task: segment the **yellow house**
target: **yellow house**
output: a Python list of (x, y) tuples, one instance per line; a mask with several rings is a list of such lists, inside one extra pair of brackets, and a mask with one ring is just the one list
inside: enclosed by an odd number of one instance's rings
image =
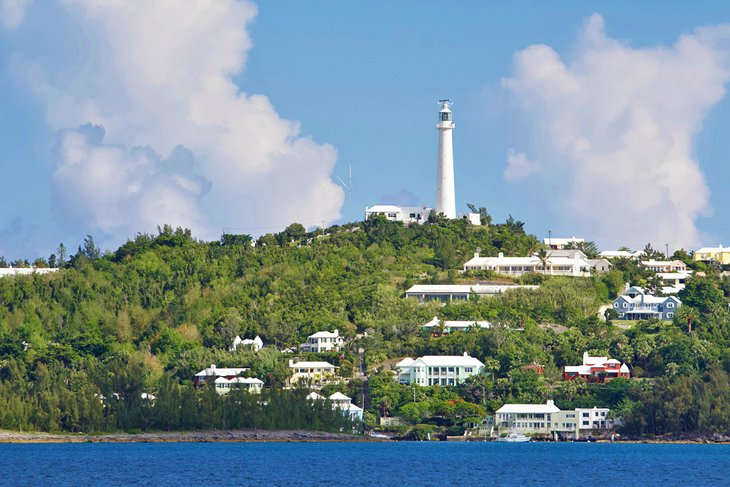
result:
[(704, 247), (694, 252), (693, 257), (694, 261), (714, 261), (724, 265), (730, 265), (730, 248), (724, 247), (721, 245), (717, 247)]

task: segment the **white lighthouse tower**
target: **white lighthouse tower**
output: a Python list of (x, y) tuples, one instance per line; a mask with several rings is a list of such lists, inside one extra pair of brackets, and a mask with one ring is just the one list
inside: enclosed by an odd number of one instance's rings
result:
[(443, 213), (447, 219), (456, 219), (456, 213), (453, 150), (452, 132), (455, 126), (450, 108), (451, 104), (451, 99), (438, 100), (441, 106), (439, 113), (439, 120), (436, 126), (439, 132), (438, 147), (437, 170), (437, 186), (435, 206), (436, 213)]

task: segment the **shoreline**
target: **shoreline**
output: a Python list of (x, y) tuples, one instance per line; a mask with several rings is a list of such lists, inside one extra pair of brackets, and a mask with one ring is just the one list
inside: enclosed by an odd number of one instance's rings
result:
[(388, 440), (368, 436), (305, 430), (232, 430), (169, 432), (111, 433), (90, 434), (84, 433), (62, 433), (24, 432), (1, 430), (0, 435), (0, 444), (66, 443), (214, 443), (237, 442), (380, 442)]

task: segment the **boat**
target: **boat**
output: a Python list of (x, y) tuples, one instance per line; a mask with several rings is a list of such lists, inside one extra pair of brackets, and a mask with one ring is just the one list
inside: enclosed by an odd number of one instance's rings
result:
[(515, 443), (530, 442), (532, 438), (521, 433), (518, 433), (513, 431), (508, 434), (504, 437), (497, 438), (496, 441), (499, 442), (510, 442)]

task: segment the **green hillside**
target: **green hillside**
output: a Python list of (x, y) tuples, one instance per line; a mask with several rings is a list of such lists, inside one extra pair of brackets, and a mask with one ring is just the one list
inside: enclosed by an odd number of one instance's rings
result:
[[(54, 431), (95, 431), (250, 427), (340, 429), (347, 422), (328, 407), (311, 407), (302, 400), (307, 391), (282, 389), (289, 373), (287, 361), (294, 357), (330, 360), (346, 380), (339, 386), (326, 386), (357, 398), (361, 391), (361, 378), (350, 379), (361, 360), (360, 348), (369, 373), (370, 409), (366, 411), (366, 424), (373, 424), (377, 415), (400, 415), (423, 430), (459, 431), (468, 420), (490, 413), (506, 402), (542, 402), (553, 397), (559, 407), (607, 406), (624, 417), (625, 431), (634, 434), (728, 431), (730, 418), (730, 316), (727, 305), (730, 281), (714, 270), (690, 282), (681, 296), (685, 303), (673, 322), (640, 322), (628, 328), (598, 318), (598, 309), (622, 290), (624, 282), (651, 284), (651, 278), (632, 265), (620, 261), (609, 274), (587, 278), (525, 276), (516, 282), (541, 285), (538, 290), (513, 290), (497, 296), (441, 306), (404, 298), (404, 291), (413, 284), (510, 280), (500, 276), (459, 274), (458, 269), (479, 248), (482, 255), (527, 255), (541, 248), (534, 236), (524, 233), (523, 224), (510, 218), (506, 223), (479, 227), (462, 220), (434, 222), (410, 227), (380, 219), (308, 233), (297, 223), (278, 234), (263, 235), (254, 246), (247, 235), (225, 235), (217, 242), (198, 242), (186, 230), (163, 227), (155, 236), (143, 235), (102, 256), (90, 237), (67, 262), (62, 253), (49, 258), (63, 268), (55, 274), (0, 278), (0, 428)], [(395, 384), (382, 365), (395, 358), (428, 354), (461, 354), (466, 352), (486, 363), (489, 372), (457, 387), (408, 387)], [(192, 386), (192, 375), (209, 365), (247, 367), (266, 383), (265, 402), (244, 393), (220, 397), (210, 388), (198, 390)], [(637, 380), (616, 380), (604, 385), (559, 380), (562, 366), (580, 363), (584, 351), (629, 363)], [(344, 354), (288, 354), (279, 351), (302, 343), (311, 332), (337, 329), (349, 339)], [(490, 320), (496, 327), (435, 337), (421, 332), (421, 325), (438, 315), (440, 319)], [(267, 347), (257, 353), (247, 350), (227, 351), (235, 335), (248, 338), (260, 335)], [(531, 363), (545, 366), (543, 376), (522, 367)], [(155, 395), (155, 401), (143, 399), (142, 392)]]

